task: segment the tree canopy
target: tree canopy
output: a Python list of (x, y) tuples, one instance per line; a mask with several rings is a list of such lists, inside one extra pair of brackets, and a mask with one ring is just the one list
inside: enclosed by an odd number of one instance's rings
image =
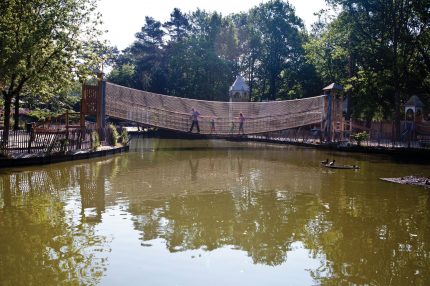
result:
[[(114, 65), (109, 79), (116, 83), (150, 91), (186, 97), (213, 100), (227, 100), (229, 87), (238, 73), (246, 77), (250, 87), (252, 101), (300, 98), (319, 95), (323, 86), (335, 81), (345, 86), (349, 105), (348, 116), (365, 120), (386, 119), (400, 120), (401, 103), (416, 93), (427, 103), (429, 96), (430, 46), (429, 35), (430, 1), (336, 0), (327, 1), (329, 9), (318, 12), (319, 19), (310, 31), (306, 30), (301, 19), (296, 15), (293, 7), (287, 1), (273, 0), (254, 7), (248, 11), (225, 16), (200, 10), (184, 13), (175, 7), (169, 20), (163, 23), (147, 17), (141, 32), (136, 34), (136, 41), (122, 53)], [(333, 15), (333, 8), (338, 12)]]
[(325, 25), (313, 36), (307, 47), (309, 61), (313, 63), (321, 76), (326, 80), (336, 80), (345, 84), (351, 92), (351, 98), (354, 116), (370, 120), (374, 118), (392, 118), (399, 122), (401, 109), (401, 103), (406, 101), (412, 95), (417, 94), (427, 101), (429, 94), (429, 67), (428, 63), (430, 43), (428, 39), (430, 24), (430, 0), (416, 1), (395, 0), (391, 1), (377, 0), (368, 1), (348, 0), (328, 0), (328, 4), (342, 8), (340, 14), (331, 22)]
[(105, 48), (97, 39), (100, 32), (97, 27), (100, 23), (100, 16), (96, 12), (96, 0), (71, 0), (67, 1), (45, 0), (4, 0), (0, 5), (0, 89), (3, 96), (5, 108), (5, 131), (9, 129), (10, 106), (13, 97), (18, 106), (20, 93), (25, 90), (29, 91), (33, 94), (52, 95), (57, 91), (70, 84), (77, 79), (83, 78), (94, 71), (102, 59), (100, 55)]
[[(117, 61), (109, 78), (112, 82), (150, 91), (179, 96), (211, 100), (227, 100), (229, 87), (237, 74), (244, 74), (248, 80), (254, 100), (274, 100), (278, 98), (291, 98), (316, 95), (321, 87), (316, 73), (312, 66), (306, 63), (303, 45), (306, 33), (301, 19), (296, 16), (294, 9), (288, 2), (277, 0), (257, 5), (247, 13), (229, 15), (225, 17), (216, 12), (211, 13), (201, 10), (183, 14), (177, 7), (171, 14), (171, 18), (164, 23), (159, 22), (147, 17), (141, 31), (136, 34), (136, 41), (125, 50)], [(317, 85), (309, 84), (308, 79), (316, 79)]]
[[(417, 1), (395, 0), (391, 1), (377, 0), (327, 0), (328, 10), (318, 11), (319, 19), (308, 32), (290, 3), (280, 0), (272, 0), (253, 7), (248, 11), (225, 16), (216, 12), (209, 12), (199, 9), (185, 13), (178, 8), (173, 9), (169, 19), (163, 23), (149, 16), (142, 19), (143, 26), (135, 35), (135, 41), (117, 55), (108, 78), (112, 82), (134, 88), (177, 96), (209, 100), (228, 100), (228, 89), (238, 74), (244, 75), (248, 82), (252, 101), (290, 99), (320, 95), (323, 86), (333, 82), (341, 83), (346, 89), (349, 109), (347, 115), (364, 120), (391, 119), (399, 123), (402, 111), (401, 106), (411, 95), (419, 95), (425, 104), (430, 102), (430, 0)], [(96, 12), (96, 0), (75, 0), (65, 1), (43, 0), (5, 0), (0, 3), (0, 86), (4, 101), (7, 118), (13, 98), (19, 104), (19, 94), (27, 94), (35, 98), (54, 95), (73, 81), (94, 72), (99, 64), (110, 51), (98, 41), (100, 17)]]

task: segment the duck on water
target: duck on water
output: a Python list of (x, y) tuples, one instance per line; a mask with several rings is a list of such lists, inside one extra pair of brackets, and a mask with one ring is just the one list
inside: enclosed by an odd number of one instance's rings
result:
[(328, 159), (325, 159), (327, 160), (321, 161), (321, 163), (324, 167), (338, 169), (361, 169), (358, 166), (354, 165), (335, 165), (336, 160), (332, 160), (330, 163)]

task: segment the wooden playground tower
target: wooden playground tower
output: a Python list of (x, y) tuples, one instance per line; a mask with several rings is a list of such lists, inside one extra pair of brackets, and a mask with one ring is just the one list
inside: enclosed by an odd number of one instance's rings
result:
[(95, 116), (96, 122), (96, 129), (101, 139), (105, 136), (103, 131), (105, 127), (105, 91), (106, 83), (103, 78), (105, 74), (101, 73), (97, 73), (97, 85), (91, 85), (83, 83), (82, 87), (82, 92), (80, 114), (80, 125), (81, 129), (85, 129), (85, 116)]
[(344, 134), (351, 133), (351, 128), (352, 126), (350, 122), (345, 120), (343, 113), (343, 93), (342, 95), (343, 88), (340, 84), (333, 83), (323, 88), (324, 95), (326, 95), (324, 105), (324, 111), (325, 117), (321, 123), (321, 127), (323, 138), (326, 142), (343, 141), (347, 138)]

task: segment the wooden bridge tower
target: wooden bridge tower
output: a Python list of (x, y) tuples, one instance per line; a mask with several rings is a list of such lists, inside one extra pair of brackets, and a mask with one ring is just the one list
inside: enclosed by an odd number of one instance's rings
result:
[(106, 107), (105, 109), (106, 104), (105, 99), (106, 101), (106, 82), (103, 77), (104, 77), (104, 73), (97, 73), (97, 85), (89, 85), (84, 83), (82, 86), (81, 109), (80, 112), (80, 125), (82, 129), (85, 129), (85, 115), (95, 116), (96, 120), (96, 128), (102, 141), (104, 138), (104, 133), (103, 131), (105, 127)]
[[(325, 141), (332, 142), (336, 139), (343, 140), (345, 125), (345, 121), (343, 115), (343, 107), (342, 109), (343, 97), (341, 91), (343, 91), (343, 88), (340, 84), (333, 83), (323, 88), (323, 90), (325, 95), (327, 95), (324, 106), (325, 119), (322, 124), (323, 124), (322, 128)], [(336, 134), (340, 134), (340, 138), (336, 138)]]

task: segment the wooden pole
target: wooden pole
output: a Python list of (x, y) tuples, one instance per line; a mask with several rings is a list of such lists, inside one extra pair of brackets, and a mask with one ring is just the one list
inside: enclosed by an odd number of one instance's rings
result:
[(97, 95), (97, 103), (96, 124), (96, 128), (99, 134), (100, 140), (103, 141), (105, 140), (104, 128), (105, 126), (105, 112), (104, 108), (105, 104), (104, 91), (104, 83), (103, 79), (104, 75), (103, 73), (98, 73), (97, 78), (98, 76)]
[(70, 111), (66, 110), (65, 119), (66, 123), (65, 121), (66, 129), (66, 139), (70, 138), (69, 137), (69, 112)]
[(83, 82), (82, 87), (81, 99), (80, 110), (80, 125), (81, 129), (85, 129), (85, 116), (84, 111), (86, 108), (86, 100), (85, 89), (85, 85)]

